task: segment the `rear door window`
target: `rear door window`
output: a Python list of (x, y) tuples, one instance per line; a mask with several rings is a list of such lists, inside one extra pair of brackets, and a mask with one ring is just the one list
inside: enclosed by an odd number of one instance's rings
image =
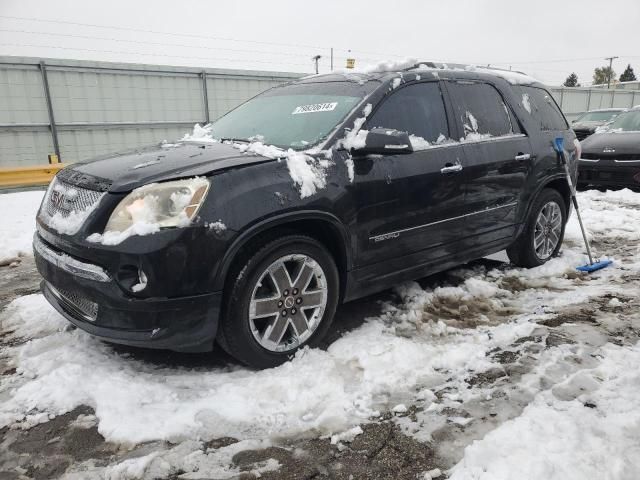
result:
[(472, 140), (509, 135), (514, 133), (511, 116), (499, 92), (491, 85), (485, 83), (465, 82), (449, 82), (447, 86), (453, 101), (455, 114), (463, 128), (464, 136), (463, 140)]
[(449, 130), (442, 93), (438, 82), (426, 82), (406, 86), (393, 93), (390, 97), (386, 99), (370, 118), (367, 124), (369, 128), (379, 127), (403, 131), (421, 138), (431, 143), (438, 143), (449, 137)]
[(525, 109), (539, 125), (541, 130), (567, 130), (568, 126), (564, 117), (550, 93), (542, 88), (527, 86), (519, 86), (522, 96), (522, 103)]

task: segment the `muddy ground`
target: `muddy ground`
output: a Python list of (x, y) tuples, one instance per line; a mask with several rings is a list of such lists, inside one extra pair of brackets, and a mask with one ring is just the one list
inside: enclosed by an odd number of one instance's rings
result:
[[(598, 312), (612, 312), (621, 318), (637, 316), (640, 299), (633, 296), (617, 296), (619, 301), (612, 304), (606, 293), (586, 304), (557, 311), (554, 317), (541, 322), (531, 335), (518, 339), (510, 348), (489, 352), (502, 366), (469, 379), (469, 388), (480, 385), (493, 388), (493, 399), (487, 405), (462, 404), (454, 411), (445, 412), (449, 417), (474, 419), (472, 423), (446, 421), (434, 430), (429, 441), (422, 442), (406, 434), (424, 427), (425, 413), (413, 405), (399, 415), (388, 412), (361, 427), (364, 431), (350, 443), (332, 444), (328, 438), (285, 439), (267, 449), (238, 451), (231, 461), (241, 471), (236, 478), (291, 479), (329, 478), (334, 479), (403, 479), (430, 478), (425, 472), (446, 479), (446, 470), (461, 458), (464, 447), (505, 421), (518, 415), (530, 399), (515, 386), (522, 375), (532, 370), (545, 350), (559, 345), (583, 342), (585, 329), (597, 332), (603, 342), (610, 341), (617, 344), (633, 344), (640, 338), (638, 323), (628, 322), (614, 330), (599, 322)], [(0, 479), (50, 479), (57, 478), (89, 461), (95, 466), (116, 464), (126, 459), (169, 450), (175, 445), (165, 442), (154, 442), (137, 445), (119, 445), (107, 442), (98, 432), (93, 410), (85, 406), (28, 429), (0, 429)], [(0, 267), (0, 310), (14, 298), (37, 291), (39, 278), (31, 257), (24, 257), (17, 267)], [(327, 340), (327, 344), (359, 325), (368, 317), (380, 314), (382, 302), (394, 299), (394, 293), (386, 292), (343, 306), (338, 313), (335, 330)], [(223, 365), (234, 361), (221, 352), (202, 355), (127, 349), (136, 358), (157, 364), (183, 366)], [(451, 286), (461, 280), (448, 272), (420, 281), (422, 287), (433, 287), (445, 282)], [(236, 443), (236, 439), (227, 437), (201, 442), (202, 451), (210, 451)], [(449, 306), (432, 304), (424, 315), (455, 317), (458, 313)], [(275, 471), (259, 471), (255, 467), (271, 459), (277, 460), (281, 467)], [(618, 245), (620, 255), (634, 255), (635, 247)], [(477, 266), (496, 267), (500, 262), (482, 259)], [(0, 362), (0, 375), (12, 375), (16, 372), (5, 369)], [(163, 478), (176, 479), (184, 472), (178, 470)], [(508, 286), (514, 290), (523, 287), (516, 284)], [(447, 395), (447, 391), (438, 391), (437, 396)], [(624, 280), (638, 282), (638, 277)], [(506, 317), (513, 312), (503, 312)]]

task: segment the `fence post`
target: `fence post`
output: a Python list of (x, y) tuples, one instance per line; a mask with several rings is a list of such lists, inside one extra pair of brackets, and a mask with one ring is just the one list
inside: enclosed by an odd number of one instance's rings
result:
[(592, 90), (590, 87), (588, 91), (587, 106), (585, 107), (587, 107), (585, 111), (590, 111), (591, 109), (591, 102)]
[(49, 128), (51, 133), (54, 149), (55, 155), (59, 158), (61, 158), (59, 145), (57, 131), (52, 103), (47, 75), (45, 62), (41, 61), (39, 64), (39, 68), (41, 73), (47, 108), (49, 121)]
[(208, 95), (207, 78), (206, 71), (203, 70), (200, 75), (202, 80), (202, 87), (203, 103), (205, 118), (205, 124), (210, 124), (210, 118), (208, 100)]

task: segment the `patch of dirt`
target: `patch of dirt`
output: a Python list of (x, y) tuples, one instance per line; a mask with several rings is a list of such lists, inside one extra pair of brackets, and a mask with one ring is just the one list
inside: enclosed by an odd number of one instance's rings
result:
[(340, 480), (359, 479), (366, 480), (414, 480), (422, 474), (439, 466), (439, 462), (430, 446), (419, 442), (403, 434), (398, 426), (391, 422), (386, 421), (381, 423), (362, 425), (363, 433), (359, 435), (349, 444), (331, 445), (329, 439), (303, 440), (278, 447), (272, 447), (261, 450), (251, 450), (240, 452), (234, 456), (233, 461), (240, 469), (245, 471), (240, 478), (244, 480), (258, 478), (256, 474), (251, 472), (255, 465), (270, 459), (276, 459), (281, 465), (278, 471), (260, 473), (260, 479), (294, 480), (325, 478)]
[(494, 383), (498, 380), (502, 378), (508, 377), (508, 375), (504, 369), (500, 368), (495, 368), (475, 375), (465, 380), (470, 386), (485, 386), (490, 385)]
[(79, 407), (68, 413), (54, 418), (48, 422), (40, 424), (24, 430), (18, 428), (14, 429), (5, 428), (0, 431), (0, 444), (2, 448), (0, 455), (0, 478), (20, 472), (35, 480), (41, 480), (56, 478), (64, 473), (71, 464), (89, 459), (108, 461), (118, 450), (117, 445), (106, 442), (98, 432), (96, 426), (83, 427), (72, 424), (81, 415), (93, 415), (93, 410), (88, 407)]
[(450, 325), (459, 328), (474, 328), (481, 324), (497, 324), (502, 322), (506, 318), (520, 313), (519, 309), (499, 306), (495, 300), (491, 298), (473, 297), (466, 299), (452, 296), (442, 295), (434, 295), (433, 299), (424, 308), (422, 317), (423, 321), (436, 321), (441, 320)]
[(539, 324), (552, 328), (556, 328), (566, 323), (596, 323), (595, 314), (593, 310), (584, 308), (576, 311), (569, 311), (563, 312), (552, 318), (540, 321)]
[(0, 311), (14, 299), (20, 296), (36, 293), (39, 291), (39, 286), (41, 277), (36, 268), (33, 256), (24, 256), (21, 260), (15, 267), (5, 266), (0, 267)]

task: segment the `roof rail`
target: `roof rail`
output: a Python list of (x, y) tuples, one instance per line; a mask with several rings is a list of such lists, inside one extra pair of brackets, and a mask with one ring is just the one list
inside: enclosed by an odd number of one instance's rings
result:
[(488, 65), (487, 66), (470, 64), (452, 63), (438, 62), (426, 61), (422, 61), (417, 63), (410, 67), (405, 68), (404, 71), (407, 71), (417, 69), (424, 67), (439, 69), (461, 69), (465, 70), (474, 69), (479, 69), (500, 71), (517, 73), (527, 75), (525, 72), (495, 67)]

